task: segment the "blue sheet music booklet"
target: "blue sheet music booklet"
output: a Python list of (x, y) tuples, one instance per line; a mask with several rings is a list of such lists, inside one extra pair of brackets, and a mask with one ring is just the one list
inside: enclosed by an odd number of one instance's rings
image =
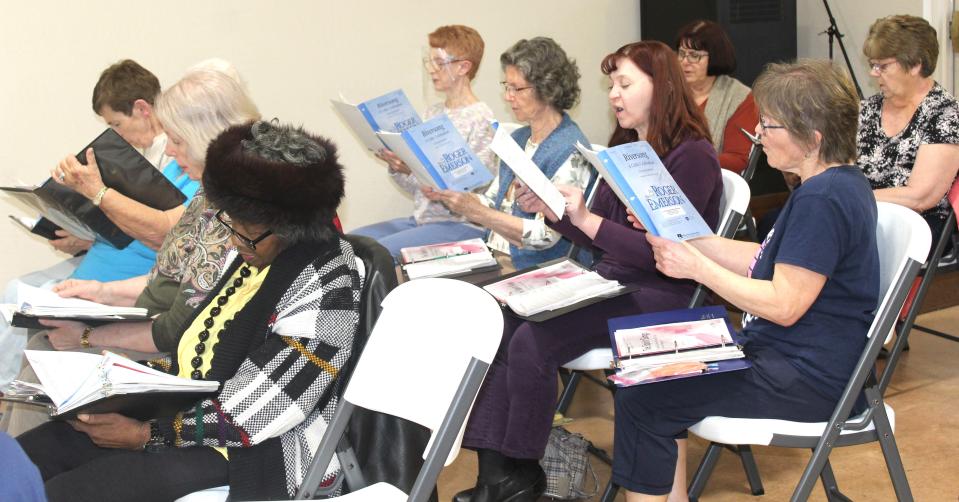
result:
[(675, 241), (681, 241), (714, 234), (712, 231), (669, 173), (649, 143), (639, 141), (601, 150), (596, 152), (580, 144), (576, 145), (577, 149), (594, 165), (619, 198), (640, 220), (648, 231), (655, 235)]
[(350, 104), (341, 94), (339, 99), (332, 99), (331, 102), (338, 113), (357, 136), (361, 143), (369, 150), (373, 152), (379, 151), (385, 146), (375, 134), (379, 131), (400, 132), (422, 123), (421, 119), (402, 90), (396, 90), (376, 98), (362, 102), (358, 105)]
[(493, 179), (493, 175), (470, 148), (447, 115), (443, 114), (398, 133), (378, 132), (377, 134), (384, 144), (406, 163), (420, 182), (441, 190), (470, 191), (487, 186)]
[(630, 386), (744, 369), (751, 365), (736, 342), (736, 336), (723, 306), (710, 306), (613, 318), (608, 320), (608, 324), (616, 371), (609, 379), (620, 387)]

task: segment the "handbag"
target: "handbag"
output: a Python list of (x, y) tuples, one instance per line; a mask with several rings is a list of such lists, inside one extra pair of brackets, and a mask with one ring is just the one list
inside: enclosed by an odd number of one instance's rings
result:
[[(540, 463), (546, 474), (547, 486), (545, 495), (554, 499), (569, 500), (592, 497), (598, 493), (598, 483), (596, 475), (589, 461), (589, 448), (592, 444), (580, 434), (572, 433), (561, 426), (556, 426), (551, 429), (544, 455)], [(587, 480), (591, 480), (592, 488), (587, 487)]]

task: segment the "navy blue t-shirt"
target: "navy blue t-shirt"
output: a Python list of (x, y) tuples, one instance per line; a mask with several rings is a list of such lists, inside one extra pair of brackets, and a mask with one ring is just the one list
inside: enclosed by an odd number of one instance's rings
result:
[(878, 302), (879, 286), (879, 262), (876, 238), (877, 207), (869, 182), (857, 166), (832, 167), (806, 180), (793, 192), (761, 247), (750, 270), (751, 278), (771, 280), (776, 263), (793, 265), (824, 275), (827, 279), (821, 292), (807, 312), (792, 326), (784, 327), (748, 314), (744, 315), (743, 346), (747, 354), (764, 354), (760, 359), (774, 359), (756, 367), (775, 385), (785, 390), (793, 378), (802, 378), (829, 399), (838, 399), (865, 345), (867, 332)]

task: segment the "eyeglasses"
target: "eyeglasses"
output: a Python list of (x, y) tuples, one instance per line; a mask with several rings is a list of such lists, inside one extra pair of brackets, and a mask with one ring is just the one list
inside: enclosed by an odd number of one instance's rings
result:
[(455, 62), (465, 61), (464, 59), (454, 58), (451, 57), (447, 58), (428, 58), (423, 58), (423, 62), (424, 68), (428, 71), (437, 71), (441, 67), (446, 66)]
[(232, 221), (229, 216), (225, 214), (223, 210), (219, 210), (215, 214), (216, 219), (225, 227), (229, 230), (231, 234), (239, 239), (241, 243), (251, 250), (256, 250), (256, 245), (268, 237), (273, 234), (272, 230), (268, 230), (254, 239), (250, 239), (234, 229), (231, 225)]
[(528, 86), (518, 87), (508, 83), (505, 81), (499, 82), (503, 88), (504, 92), (507, 96), (513, 97), (518, 93), (526, 90), (531, 89), (535, 86)]
[(764, 116), (760, 115), (759, 118), (759, 124), (764, 134), (768, 129), (787, 129), (787, 127), (782, 125), (770, 125), (766, 123)]
[(693, 51), (682, 49), (681, 48), (677, 50), (677, 56), (679, 61), (687, 60), (691, 63), (699, 63), (704, 57), (708, 57), (708, 52), (702, 51)]
[(896, 60), (895, 60), (884, 63), (874, 63), (870, 62), (869, 65), (870, 71), (879, 74), (883, 74), (889, 66), (897, 62)]

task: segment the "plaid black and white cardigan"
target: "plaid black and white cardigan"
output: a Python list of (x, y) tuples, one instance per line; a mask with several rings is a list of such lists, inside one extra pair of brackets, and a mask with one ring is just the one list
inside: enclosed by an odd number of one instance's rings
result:
[[(349, 358), (359, 319), (359, 304), (363, 278), (349, 242), (337, 237), (326, 243), (297, 244), (283, 251), (274, 261), (261, 287), (221, 334), (206, 379), (222, 382), (219, 393), (170, 418), (159, 420), (162, 433), (178, 447), (215, 446), (228, 447), (231, 497), (237, 500), (292, 497), (300, 483), (337, 405), (340, 389), (339, 370)], [(185, 324), (184, 330), (218, 293), (242, 262), (236, 259), (206, 301)], [(172, 374), (177, 374), (176, 358), (173, 358)], [(328, 477), (334, 473), (338, 465), (328, 470)]]

